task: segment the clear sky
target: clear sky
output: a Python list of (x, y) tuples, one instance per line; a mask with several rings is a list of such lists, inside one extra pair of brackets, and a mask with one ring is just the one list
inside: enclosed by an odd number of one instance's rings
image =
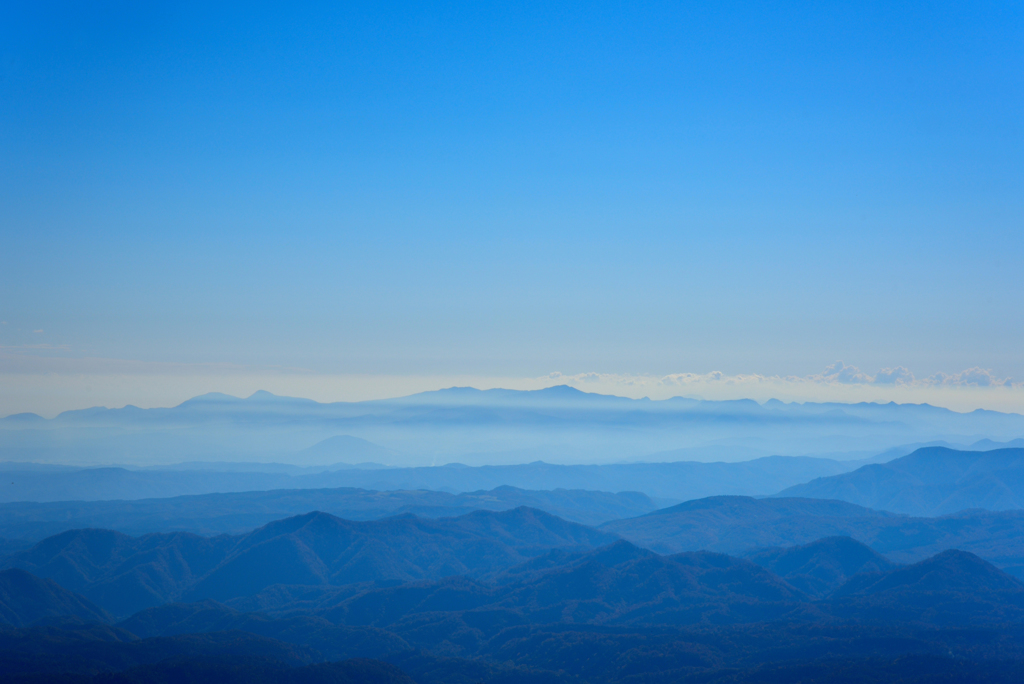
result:
[[(5, 3), (0, 16), (0, 414), (104, 403), (167, 403), (201, 391), (275, 389), (325, 398), (357, 398), (469, 382), (528, 386), (566, 380), (635, 388), (666, 376), (799, 378), (809, 386), (869, 385), (881, 400), (900, 385), (973, 387), (967, 404), (1024, 408), (1024, 389), (1001, 384), (995, 404), (977, 386), (1024, 379), (1024, 4), (985, 1), (956, 3), (303, 3)], [(838, 358), (859, 371), (823, 371)]]

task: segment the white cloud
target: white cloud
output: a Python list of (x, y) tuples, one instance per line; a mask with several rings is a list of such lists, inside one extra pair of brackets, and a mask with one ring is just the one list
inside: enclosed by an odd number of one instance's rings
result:
[(893, 368), (887, 368), (880, 370), (872, 380), (873, 384), (886, 385), (912, 385), (915, 381), (914, 375), (906, 367), (900, 366)]
[(999, 387), (1016, 385), (1008, 378), (1000, 379), (995, 376), (990, 369), (983, 369), (979, 367), (974, 367), (952, 375), (938, 373), (928, 377), (923, 382), (927, 384), (960, 387), (968, 386), (979, 387)]
[(805, 376), (788, 376), (752, 374), (727, 375), (720, 371), (713, 371), (705, 374), (687, 373), (678, 373), (661, 376), (647, 375), (605, 374), (592, 372), (568, 375), (557, 372), (548, 374), (545, 379), (556, 383), (575, 384), (610, 384), (623, 386), (685, 388), (698, 385), (744, 386), (765, 385), (880, 386), (917, 387), (921, 388), (938, 386), (955, 387), (1024, 387), (1024, 384), (1014, 383), (1008, 378), (1000, 379), (989, 370), (976, 367), (953, 374), (939, 373), (920, 380), (905, 366), (899, 366), (881, 369), (874, 375), (864, 372), (856, 366), (838, 361), (826, 367), (821, 373)]
[(874, 378), (864, 373), (855, 366), (845, 364), (841, 361), (837, 361), (826, 368), (823, 373), (817, 376), (812, 376), (809, 379), (826, 382), (846, 384), (862, 384), (874, 382)]
[(906, 366), (884, 368), (871, 375), (857, 367), (837, 361), (819, 373), (806, 376), (790, 376), (751, 374), (728, 375), (719, 371), (704, 373), (679, 373), (660, 376), (587, 373), (575, 375), (553, 373), (545, 378), (551, 384), (570, 384), (586, 391), (661, 399), (679, 395), (712, 399), (731, 399), (748, 398), (764, 401), (771, 398), (802, 402), (806, 401), (930, 403), (960, 410), (982, 408), (1024, 413), (1024, 384), (998, 378), (989, 370), (973, 368), (953, 374), (938, 374), (919, 380)]

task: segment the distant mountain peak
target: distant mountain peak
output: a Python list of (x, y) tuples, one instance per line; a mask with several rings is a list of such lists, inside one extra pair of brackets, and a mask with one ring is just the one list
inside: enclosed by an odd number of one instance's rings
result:
[(787, 488), (775, 496), (787, 496), (842, 500), (875, 509), (920, 516), (937, 516), (974, 508), (1000, 510), (1024, 508), (1024, 494), (1017, 483), (1024, 468), (1024, 448), (1003, 448), (985, 451), (952, 449), (944, 446), (924, 446), (909, 454), (884, 463), (869, 464), (850, 472), (821, 478)]
[(619, 540), (592, 552), (583, 557), (582, 562), (595, 562), (610, 567), (641, 558), (650, 558), (659, 557), (656, 553), (639, 547), (625, 540)]
[(565, 384), (551, 386), (538, 390), (534, 390), (534, 392), (547, 394), (550, 395), (557, 395), (576, 396), (588, 394), (594, 394), (586, 392)]
[(260, 389), (256, 391), (247, 397), (246, 399), (251, 401), (256, 400), (276, 399), (280, 397), (268, 391)]
[(825, 596), (845, 583), (849, 578), (861, 573), (877, 573), (890, 571), (898, 566), (866, 545), (847, 536), (840, 535), (825, 537), (804, 545), (789, 547), (777, 547), (746, 554), (747, 559), (776, 574), (810, 596)]
[(836, 596), (868, 595), (886, 592), (968, 592), (974, 594), (1000, 592), (1024, 593), (1024, 584), (972, 553), (956, 549), (949, 549), (914, 564), (896, 569), (876, 577), (855, 577), (836, 592)]
[(28, 424), (45, 423), (46, 419), (34, 413), (25, 412), (23, 413), (11, 414), (2, 419), (2, 420), (14, 423)]
[(218, 392), (211, 392), (190, 398), (177, 406), (179, 408), (194, 405), (222, 403), (235, 403), (243, 401), (241, 398)]

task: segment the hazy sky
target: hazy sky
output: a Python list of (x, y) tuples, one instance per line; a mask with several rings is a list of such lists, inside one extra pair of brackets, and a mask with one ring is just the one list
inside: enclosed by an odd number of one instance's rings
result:
[[(0, 414), (102, 403), (160, 403), (214, 389), (249, 391), (264, 386), (330, 398), (357, 398), (469, 382), (512, 385), (597, 377), (595, 387), (639, 387), (684, 372), (701, 378), (677, 393), (726, 377), (797, 378), (794, 387), (868, 385), (883, 400), (902, 383), (927, 388), (987, 384), (1024, 379), (1024, 6), (1020, 3), (333, 3), (296, 9), (293, 3), (38, 3), (5, 3), (0, 21)], [(997, 405), (1024, 408), (1024, 388), (1000, 387)], [(860, 376), (822, 370), (839, 359), (863, 369)]]

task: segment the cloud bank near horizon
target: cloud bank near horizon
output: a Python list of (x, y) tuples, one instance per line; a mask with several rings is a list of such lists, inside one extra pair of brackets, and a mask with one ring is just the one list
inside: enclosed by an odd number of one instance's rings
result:
[(716, 371), (704, 374), (680, 373), (661, 376), (588, 373), (572, 375), (553, 373), (547, 376), (554, 380), (563, 380), (570, 384), (609, 383), (627, 386), (674, 387), (708, 386), (817, 385), (837, 387), (850, 386), (896, 387), (903, 388), (978, 388), (982, 387), (1024, 389), (1024, 383), (1015, 383), (1009, 378), (999, 378), (989, 369), (975, 367), (951, 374), (941, 372), (919, 379), (905, 366), (881, 369), (872, 376), (856, 366), (837, 361), (820, 373), (807, 376), (749, 374), (729, 375)]
[(473, 375), (393, 375), (321, 374), (298, 368), (253, 367), (227, 364), (181, 364), (100, 359), (32, 356), (0, 350), (0, 416), (27, 411), (50, 417), (65, 410), (98, 406), (171, 406), (196, 395), (216, 391), (243, 397), (261, 389), (282, 395), (301, 396), (324, 402), (389, 398), (455, 386), (533, 390), (563, 384), (588, 392), (658, 400), (681, 396), (713, 400), (752, 399), (762, 402), (773, 399), (789, 402), (868, 402), (927, 403), (960, 411), (986, 409), (1024, 414), (1024, 384), (977, 366), (951, 373), (941, 372), (918, 378), (905, 366), (887, 367), (870, 373), (838, 360), (818, 373), (805, 376), (790, 375), (705, 373), (627, 374), (591, 372), (572, 374), (554, 372), (538, 377), (512, 377)]
[(772, 399), (801, 402), (870, 402), (928, 403), (966, 412), (980, 408), (1018, 413), (1024, 411), (1024, 384), (997, 375), (989, 369), (974, 367), (952, 373), (940, 372), (918, 379), (908, 368), (901, 366), (881, 369), (872, 374), (838, 360), (819, 373), (805, 376), (753, 374), (730, 375), (717, 371), (706, 373), (678, 373), (661, 376), (588, 373), (569, 375), (553, 373), (546, 377), (554, 384), (566, 384), (583, 390), (664, 399), (675, 395), (718, 400), (748, 398), (763, 402)]

